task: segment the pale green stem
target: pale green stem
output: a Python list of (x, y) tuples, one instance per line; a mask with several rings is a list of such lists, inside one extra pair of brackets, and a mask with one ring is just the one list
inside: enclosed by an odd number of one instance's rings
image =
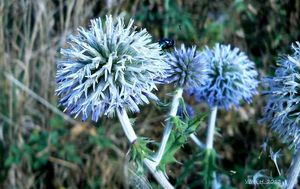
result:
[(277, 163), (275, 163), (276, 168), (278, 172), (279, 176), (281, 176), (281, 172), (280, 171)]
[(183, 90), (182, 88), (178, 88), (176, 91), (175, 95), (173, 97), (172, 103), (170, 111), (169, 116), (166, 127), (165, 127), (161, 144), (157, 153), (155, 157), (153, 158), (157, 165), (159, 164), (162, 158), (165, 151), (166, 145), (172, 130), (172, 126), (173, 126), (170, 119), (171, 119), (176, 116), (179, 104), (179, 101), (182, 96)]
[(217, 113), (217, 106), (213, 106), (215, 107), (211, 108), (211, 113), (209, 121), (207, 136), (206, 144), (206, 148), (209, 149), (213, 149), (213, 143), (215, 130), (215, 126)]
[(205, 146), (198, 138), (193, 132), (190, 136), (193, 141), (200, 149), (204, 149), (205, 147)]
[(220, 187), (217, 181), (216, 174), (215, 170), (213, 173), (213, 180), (212, 185), (212, 189), (219, 189)]
[[(133, 129), (126, 111), (123, 109), (119, 110), (118, 108), (117, 111), (117, 115), (124, 131), (126, 136), (132, 145), (137, 139), (137, 137), (134, 130)], [(153, 175), (159, 184), (164, 188), (169, 189), (173, 189), (173, 187), (170, 183), (166, 177), (162, 172), (163, 171), (156, 170), (156, 165), (153, 161), (148, 159), (143, 159), (144, 163)]]
[(287, 185), (286, 189), (293, 189), (294, 187), (297, 183), (298, 178), (300, 171), (300, 149), (296, 149), (295, 154), (292, 161), (291, 166), (289, 170), (288, 176), (287, 179)]
[(144, 162), (145, 164), (148, 168), (157, 181), (159, 182), (162, 187), (162, 188), (167, 189), (174, 189), (174, 188), (168, 180), (163, 172), (159, 170), (157, 170), (156, 166), (157, 164), (153, 161), (148, 159), (144, 159)]
[(137, 140), (137, 136), (136, 136), (135, 132), (132, 127), (129, 119), (127, 114), (125, 110), (122, 109), (122, 110), (117, 109), (117, 113), (119, 120), (121, 123), (121, 125), (126, 136), (130, 142), (131, 144), (135, 142)]
[[(206, 147), (207, 150), (209, 150), (213, 149), (213, 144), (215, 129), (217, 113), (217, 106), (215, 106), (211, 108), (211, 112), (209, 122), (207, 134)], [(215, 189), (217, 184), (216, 185), (217, 181), (216, 178), (216, 174), (217, 173), (213, 172), (213, 177), (212, 188)]]

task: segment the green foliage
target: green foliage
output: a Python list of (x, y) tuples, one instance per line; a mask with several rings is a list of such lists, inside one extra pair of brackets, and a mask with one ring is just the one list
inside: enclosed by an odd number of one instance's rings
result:
[(203, 160), (201, 163), (203, 167), (203, 171), (199, 174), (203, 177), (203, 181), (204, 187), (205, 189), (209, 189), (211, 187), (213, 178), (213, 174), (216, 169), (216, 154), (217, 156), (215, 149), (205, 149), (205, 150), (203, 153)]
[(212, 23), (211, 21), (206, 23), (205, 28), (204, 38), (208, 39), (212, 39), (212, 40), (211, 44), (207, 44), (207, 45), (211, 45), (215, 42), (224, 41), (224, 34), (225, 24), (223, 24), (217, 23), (213, 21)]
[(176, 186), (179, 187), (183, 185), (185, 183), (183, 182), (188, 182), (188, 185), (192, 188), (198, 186), (202, 183), (200, 179), (191, 180), (191, 181), (186, 178), (191, 178), (191, 177), (194, 171), (195, 173), (195, 168), (197, 165), (201, 165), (201, 158), (200, 153), (193, 153), (191, 158), (185, 161), (183, 164), (184, 170), (183, 168), (181, 172), (179, 175), (176, 181)]
[(25, 161), (30, 165), (32, 165), (33, 170), (38, 170), (39, 168), (47, 163), (49, 155), (49, 152), (45, 151), (44, 153), (38, 153), (46, 149), (47, 145), (47, 133), (46, 133), (39, 131), (34, 131), (29, 137), (27, 142), (20, 144), (11, 145), (8, 152), (8, 156), (5, 160), (4, 164), (6, 168), (8, 168), (14, 164), (19, 165), (23, 162), (21, 161)]
[(151, 155), (152, 151), (146, 146), (151, 142), (149, 139), (142, 137), (140, 137), (133, 143), (132, 148), (132, 154), (131, 158), (136, 164), (137, 168), (137, 172), (142, 173), (143, 173), (144, 169), (143, 168), (143, 160), (146, 158), (151, 160)]
[(186, 143), (189, 136), (197, 130), (205, 116), (205, 115), (201, 114), (199, 115), (198, 115), (193, 118), (186, 118), (185, 120), (181, 120), (178, 116), (172, 117), (170, 121), (175, 127), (175, 129), (171, 132), (163, 157), (160, 162), (158, 169), (162, 170), (164, 172), (166, 171), (166, 167), (168, 164), (176, 162), (175, 155), (178, 150)]
[[(149, 11), (149, 7), (142, 3), (135, 16), (135, 19), (143, 24), (144, 27), (159, 30), (161, 38), (165, 37), (166, 38), (174, 38), (177, 40), (189, 42), (193, 41), (197, 41), (199, 36), (198, 35), (193, 21), (192, 16), (188, 10), (184, 7), (178, 5), (178, 2), (174, 1), (166, 0), (162, 3), (163, 8), (159, 14), (156, 10)], [(157, 27), (158, 24), (161, 27)], [(145, 22), (150, 21), (152, 22)]]
[[(108, 149), (112, 148), (112, 143), (105, 135), (103, 127), (96, 128), (88, 127), (84, 125), (80, 125), (76, 126), (70, 130), (69, 128), (60, 126), (59, 124), (62, 120), (58, 117), (52, 117), (54, 118), (50, 121), (52, 129), (48, 130), (35, 129), (27, 135), (23, 135), (21, 140), (16, 140), (14, 144), (12, 144), (8, 147), (7, 152), (4, 156), (4, 168), (8, 170), (17, 167), (20, 169), (25, 168), (24, 171), (28, 171), (38, 175), (40, 174), (49, 174), (49, 167), (53, 167), (55, 165), (62, 166), (66, 166), (66, 168), (71, 170), (79, 168), (86, 169), (86, 154), (91, 153), (91, 149)], [(87, 188), (99, 188), (102, 179), (98, 177), (94, 178), (87, 175), (83, 175), (86, 179), (86, 186), (90, 186)], [(84, 147), (78, 147), (85, 143)], [(55, 180), (49, 180), (50, 184)], [(44, 181), (42, 180), (38, 180), (37, 183)], [(42, 173), (43, 169), (47, 170), (43, 173)]]

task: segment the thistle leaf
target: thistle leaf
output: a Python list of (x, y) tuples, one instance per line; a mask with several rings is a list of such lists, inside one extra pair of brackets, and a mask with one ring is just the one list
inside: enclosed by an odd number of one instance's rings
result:
[(203, 181), (204, 187), (205, 189), (209, 189), (211, 187), (213, 178), (213, 173), (216, 169), (216, 151), (213, 149), (206, 149), (203, 154), (204, 156), (203, 162), (202, 163), (203, 167), (203, 171), (201, 172), (200, 173), (201, 176), (203, 176)]
[(134, 143), (132, 146), (132, 150), (131, 159), (132, 160), (136, 163), (137, 168), (137, 172), (143, 172), (143, 161), (145, 158), (150, 159), (151, 159), (151, 155), (152, 151), (146, 146), (152, 141), (147, 138), (143, 137), (139, 137)]
[(171, 133), (162, 159), (159, 164), (158, 169), (162, 170), (164, 173), (166, 170), (166, 166), (171, 163), (177, 162), (175, 156), (176, 152), (186, 143), (189, 136), (197, 130), (200, 125), (201, 121), (203, 120), (205, 116), (204, 114), (199, 114), (201, 115), (198, 115), (193, 118), (188, 118), (184, 119), (184, 121), (179, 118), (179, 116), (172, 117), (170, 121), (174, 124), (175, 128)]

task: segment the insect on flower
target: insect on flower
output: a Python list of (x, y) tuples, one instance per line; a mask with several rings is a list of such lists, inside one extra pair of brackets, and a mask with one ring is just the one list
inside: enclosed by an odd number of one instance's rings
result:
[(201, 53), (196, 50), (196, 46), (190, 47), (186, 47), (183, 43), (180, 48), (174, 48), (174, 51), (170, 53), (166, 53), (166, 61), (169, 66), (165, 73), (166, 77), (164, 79), (164, 83), (170, 83), (174, 84), (174, 86), (183, 88), (187, 89), (192, 87), (197, 88), (204, 84), (208, 76), (208, 65), (207, 61), (203, 57)]
[(173, 39), (163, 38), (165, 39), (160, 39), (159, 42), (158, 42), (162, 50), (166, 50), (169, 49), (174, 48), (175, 44), (175, 41)]

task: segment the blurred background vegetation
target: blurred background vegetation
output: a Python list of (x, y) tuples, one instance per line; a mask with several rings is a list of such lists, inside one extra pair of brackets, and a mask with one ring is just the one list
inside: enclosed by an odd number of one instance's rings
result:
[[(139, 27), (146, 28), (153, 36), (154, 42), (164, 37), (175, 39), (177, 47), (182, 43), (190, 45), (196, 44), (200, 50), (206, 45), (211, 46), (216, 42), (229, 43), (245, 51), (256, 64), (261, 77), (272, 74), (276, 65), (276, 56), (290, 51), (290, 44), (300, 38), (300, 1), (292, 0), (248, 0), (226, 0), (222, 1), (212, 0), (173, 0), (13, 0), (0, 0), (0, 188), (24, 189), (33, 188), (126, 188), (131, 180), (127, 178), (130, 173), (126, 167), (126, 156), (129, 146), (118, 122), (102, 118), (98, 123), (90, 122), (83, 123), (64, 114), (57, 104), (57, 98), (54, 94), (56, 65), (60, 47), (65, 44), (67, 35), (76, 31), (77, 26), (88, 27), (90, 19), (108, 14), (117, 15), (123, 14), (128, 18), (133, 17)], [(292, 154), (266, 126), (258, 123), (261, 118), (265, 99), (263, 95), (257, 95), (252, 105), (243, 105), (239, 110), (221, 111), (218, 116), (217, 125), (220, 135), (216, 140), (215, 145), (219, 156), (218, 161), (223, 183), (234, 188), (253, 188), (244, 184), (247, 177), (262, 169), (267, 169), (270, 176), (277, 177), (278, 175), (274, 164), (269, 157), (269, 146), (275, 151), (282, 148), (279, 166), (286, 172)], [(174, 164), (168, 168), (168, 174), (172, 183), (180, 188), (201, 188), (200, 170), (197, 147), (190, 141), (176, 155), (178, 161), (184, 164)], [(143, 108), (142, 113), (130, 116), (136, 117), (135, 128), (139, 136), (146, 136), (159, 141), (163, 129), (162, 124), (167, 109), (151, 104)], [(159, 94), (162, 101), (169, 101), (167, 94), (172, 92), (172, 87), (160, 87)], [(207, 106), (195, 104), (194, 100), (186, 97), (187, 101), (194, 106), (197, 111), (207, 112)], [(260, 146), (266, 137), (270, 137), (268, 150), (264, 152)], [(205, 139), (205, 126), (197, 131), (201, 139)], [(149, 180), (155, 189), (156, 183), (149, 174)]]

